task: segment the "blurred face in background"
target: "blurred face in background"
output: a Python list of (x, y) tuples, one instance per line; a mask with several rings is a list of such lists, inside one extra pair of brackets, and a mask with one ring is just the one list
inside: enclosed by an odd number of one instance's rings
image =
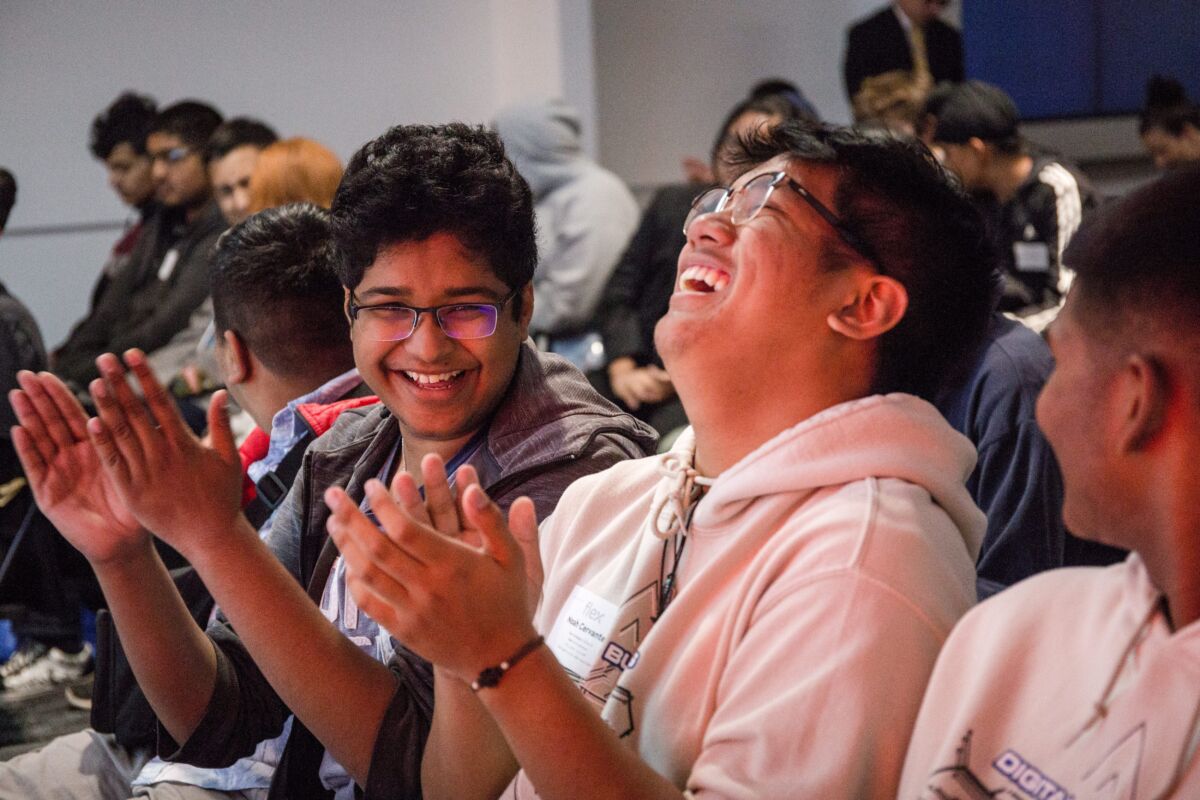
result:
[(154, 195), (155, 185), (152, 175), (152, 162), (147, 155), (138, 153), (129, 142), (119, 142), (104, 160), (109, 184), (125, 204), (136, 207), (144, 204)]
[(213, 194), (224, 218), (232, 226), (247, 218), (250, 213), (250, 189), (251, 177), (262, 149), (253, 145), (243, 145), (232, 150), (223, 156), (212, 160), (209, 165)]
[(187, 145), (179, 136), (164, 132), (154, 132), (147, 137), (147, 153), (152, 162), (152, 172), (156, 187), (156, 195), (159, 201), (170, 207), (195, 208), (203, 205), (212, 196), (207, 169), (199, 151)]

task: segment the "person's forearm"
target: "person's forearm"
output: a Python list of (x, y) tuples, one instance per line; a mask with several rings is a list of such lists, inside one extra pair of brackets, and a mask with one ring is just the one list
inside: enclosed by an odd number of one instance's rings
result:
[(213, 645), (192, 618), (150, 539), (144, 547), (125, 561), (93, 566), (132, 670), (147, 700), (166, 729), (177, 742), (186, 741), (203, 717), (211, 698), (216, 676), (216, 657)]
[(678, 800), (683, 794), (649, 766), (609, 728), (563, 670), (548, 647), (541, 646), (506, 673), (497, 687), (483, 689), (477, 694), (502, 731), (517, 760), (543, 800), (622, 800), (629, 797)]
[[(422, 792), (426, 799), (467, 800), (493, 798), (499, 795), (515, 775), (518, 767), (504, 738), (491, 716), (467, 685), (439, 669), (435, 669), (435, 698), (433, 723), (422, 759)], [(469, 743), (471, 758), (462, 758), (464, 745)]]
[(235, 529), (219, 550), (184, 551), (275, 692), (361, 786), (365, 786), (378, 729), (395, 689), (395, 678), (387, 667), (368, 656), (329, 623), (292, 575), (276, 559), (244, 517), (239, 517)]

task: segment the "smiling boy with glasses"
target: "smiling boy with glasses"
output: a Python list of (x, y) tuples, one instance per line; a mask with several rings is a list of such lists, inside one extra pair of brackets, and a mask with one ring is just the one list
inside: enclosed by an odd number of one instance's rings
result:
[[(69, 495), (48, 513), (70, 537), (69, 511), (115, 501), (121, 513), (86, 539), (124, 647), (145, 694), (160, 718), (160, 755), (200, 766), (223, 766), (279, 734), (290, 714), (295, 715), (269, 797), (334, 796), (420, 797), (420, 756), (431, 716), (432, 669), (349, 600), (344, 563), (326, 534), (323, 490), (337, 484), (362, 502), (367, 481), (404, 475), (413, 487), (427, 482), (421, 464), (429, 453), (465, 470), (504, 505), (521, 495), (533, 496), (538, 516), (548, 515), (574, 479), (653, 450), (653, 432), (595, 395), (581, 374), (557, 357), (538, 353), (527, 339), (536, 256), (531, 196), (493, 133), (453, 123), (445, 126), (398, 126), (364, 146), (351, 161), (331, 208), (356, 367), (382, 404), (368, 413), (348, 412), (308, 450), (296, 486), (276, 513), (266, 546), (238, 510), (238, 469), (219, 393), (209, 414), (215, 450), (206, 448), (185, 432), (140, 353), (126, 354), (126, 362), (145, 389), (152, 417), (136, 404), (117, 358), (103, 357), (103, 380), (92, 385), (100, 419), (57, 427), (58, 440), (27, 431), (47, 463), (90, 436), (110, 483), (105, 498)], [(177, 547), (193, 565), (226, 617), (204, 633), (187, 618), (164, 571), (147, 549), (143, 527)], [(449, 486), (434, 479), (426, 493), (436, 523), (448, 531), (459, 523)]]

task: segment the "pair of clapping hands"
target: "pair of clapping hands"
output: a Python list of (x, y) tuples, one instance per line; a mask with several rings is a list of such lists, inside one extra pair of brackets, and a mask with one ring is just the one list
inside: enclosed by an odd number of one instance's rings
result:
[[(66, 386), (50, 373), (21, 372), (10, 398), (20, 426), (13, 428), (13, 442), (41, 510), (67, 539), (97, 568), (135, 560), (151, 545), (150, 530), (193, 562), (223, 545), (240, 512), (241, 466), (228, 421), (228, 396), (223, 390), (214, 395), (208, 414), (210, 445), (202, 444), (184, 424), (170, 395), (154, 377), (143, 353), (131, 349), (121, 360), (109, 353), (96, 360), (101, 376), (88, 386), (98, 413), (91, 420)], [(421, 463), (425, 500), (411, 475), (401, 470), (392, 482), (391, 493), (378, 479), (367, 482), (366, 495), (381, 527), (374, 525), (340, 487), (328, 489), (324, 498), (332, 511), (327, 528), (346, 561), (348, 585), (359, 607), (412, 650), (467, 683), (484, 667), (500, 661), (533, 636), (532, 612), (541, 583), (534, 504), (526, 497), (514, 502), (507, 517), (487, 496), (469, 465), (456, 472), (457, 498), (449, 485), (441, 459), (430, 454)], [(141, 386), (144, 404), (127, 382), (126, 365)]]

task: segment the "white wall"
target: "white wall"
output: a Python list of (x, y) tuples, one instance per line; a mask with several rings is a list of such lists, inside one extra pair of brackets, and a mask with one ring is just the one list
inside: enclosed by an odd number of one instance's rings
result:
[[(127, 212), (106, 186), (103, 168), (88, 154), (86, 143), (91, 118), (122, 90), (134, 88), (167, 103), (189, 96), (209, 100), (225, 114), (261, 116), (283, 135), (308, 135), (327, 144), (345, 159), (363, 142), (400, 122), (488, 121), (504, 101), (562, 94), (561, 75), (573, 55), (560, 47), (556, 0), (358, 0), (335, 3), (307, 0), (279, 3), (105, 0), (50, 1), (3, 0), (0, 5), (0, 160), (17, 175), (19, 199), (9, 223), (10, 230), (43, 225), (122, 220)], [(50, 345), (57, 343), (85, 309), (87, 293), (117, 232), (9, 237), (0, 240), (0, 278), (32, 308)]]
[(841, 65), (846, 25), (882, 5), (882, 0), (754, 0), (750, 3), (707, 0), (593, 0), (600, 151), (604, 164), (635, 185), (680, 181), (679, 160), (687, 154), (706, 158), (713, 136), (725, 113), (760, 79), (779, 76), (797, 83), (826, 120), (848, 122), (849, 114), (842, 87)]

